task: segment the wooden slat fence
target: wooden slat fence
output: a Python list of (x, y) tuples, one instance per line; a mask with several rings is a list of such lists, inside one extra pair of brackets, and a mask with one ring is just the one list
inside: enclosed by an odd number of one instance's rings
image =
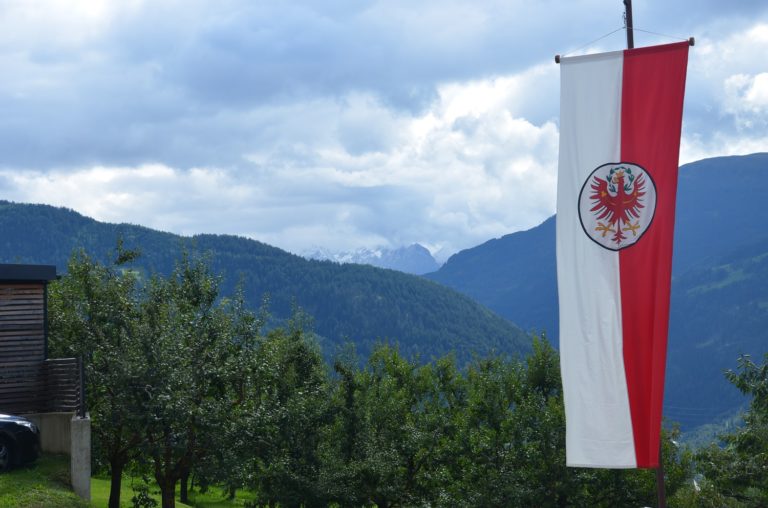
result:
[(47, 402), (47, 408), (48, 412), (66, 412), (78, 410), (82, 402), (80, 371), (77, 358), (67, 358), (65, 359), (49, 359), (45, 361), (45, 371), (46, 385), (48, 397)]
[(45, 361), (0, 363), (0, 413), (76, 412), (81, 404), (80, 374), (77, 358), (49, 359)]

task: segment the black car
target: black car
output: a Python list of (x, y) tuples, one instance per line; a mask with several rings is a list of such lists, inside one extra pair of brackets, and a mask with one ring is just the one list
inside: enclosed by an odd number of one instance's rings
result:
[(40, 453), (40, 439), (38, 427), (28, 419), (18, 416), (0, 414), (0, 471), (6, 470), (12, 466), (34, 461)]

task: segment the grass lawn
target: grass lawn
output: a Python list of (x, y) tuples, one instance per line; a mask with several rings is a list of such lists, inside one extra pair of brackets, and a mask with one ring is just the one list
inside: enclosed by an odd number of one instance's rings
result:
[(75, 495), (70, 486), (69, 470), (70, 466), (69, 457), (61, 455), (44, 455), (31, 465), (16, 468), (0, 475), (0, 508), (85, 508), (90, 506)]
[[(0, 508), (103, 508), (108, 505), (110, 482), (108, 478), (92, 478), (90, 504), (77, 497), (71, 489), (69, 473), (70, 464), (69, 457), (64, 455), (49, 455), (45, 454), (31, 465), (16, 468), (0, 475)], [(242, 506), (246, 500), (252, 500), (255, 495), (246, 491), (238, 491), (236, 500), (228, 501), (220, 489), (212, 488), (205, 494), (190, 492), (190, 505), (178, 502), (178, 490), (176, 506), (180, 508), (188, 507), (201, 508), (230, 508)], [(121, 506), (128, 508), (132, 506), (131, 499), (135, 494), (131, 487), (133, 480), (129, 477), (124, 477), (121, 487)], [(150, 492), (160, 505), (160, 494), (156, 484), (150, 484)]]
[[(244, 505), (244, 501), (253, 499), (253, 494), (246, 491), (238, 491), (235, 500), (230, 501), (225, 498), (225, 494), (219, 488), (211, 488), (205, 495), (197, 492), (190, 492), (190, 504), (183, 504), (178, 501), (178, 487), (176, 495), (177, 497), (176, 506), (181, 508), (185, 507), (204, 508), (230, 508)], [(109, 499), (110, 482), (109, 478), (92, 478), (91, 487), (92, 507), (97, 508), (106, 507)], [(129, 508), (132, 506), (131, 499), (135, 494), (131, 486), (133, 480), (129, 477), (124, 477), (121, 486), (121, 507)], [(160, 490), (153, 482), (150, 486), (150, 493), (158, 502), (158, 508), (160, 505)]]

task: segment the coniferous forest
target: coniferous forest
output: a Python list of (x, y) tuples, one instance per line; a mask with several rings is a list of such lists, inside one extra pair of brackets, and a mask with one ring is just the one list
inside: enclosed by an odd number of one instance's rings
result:
[[(234, 496), (245, 489), (256, 494), (256, 506), (646, 506), (655, 503), (654, 471), (565, 468), (563, 408), (558, 356), (545, 338), (536, 338), (528, 356), (486, 355), (461, 364), (451, 355), (425, 363), (381, 342), (362, 358), (351, 345), (325, 361), (312, 332), (310, 317), (297, 307), (288, 321), (271, 327), (267, 300), (257, 313), (245, 304), (243, 287), (222, 295), (221, 280), (203, 257), (182, 253), (170, 274), (143, 276), (132, 268), (138, 254), (119, 245), (109, 263), (98, 262), (82, 251), (72, 256), (64, 276), (49, 287), (49, 325), (52, 356), (84, 356), (97, 471), (112, 478), (111, 508), (119, 506), (120, 483), (126, 475), (157, 483), (164, 508), (186, 500), (190, 491), (220, 486)], [(695, 452), (676, 442), (678, 432), (670, 421), (661, 439), (669, 506), (766, 506), (768, 499), (768, 366), (743, 357), (727, 377), (752, 400), (742, 428)]]
[(470, 298), (442, 285), (409, 274), (367, 266), (305, 259), (264, 243), (241, 237), (222, 235), (200, 235), (185, 237), (134, 225), (101, 223), (70, 210), (43, 205), (18, 204), (0, 201), (0, 261), (11, 263), (54, 264), (60, 273), (66, 272), (67, 261), (73, 251), (84, 248), (93, 259), (105, 264), (112, 263), (114, 247), (119, 239), (128, 247), (140, 250), (141, 255), (131, 267), (142, 281), (156, 273), (168, 276), (183, 251), (206, 256), (211, 269), (220, 277), (221, 293), (232, 295), (240, 283), (244, 300), (250, 308), (258, 308), (266, 295), (269, 299), (270, 324), (283, 322), (290, 317), (294, 307), (299, 306), (312, 316), (313, 329), (324, 352), (332, 355), (348, 341), (354, 341), (363, 357), (369, 355), (378, 339), (396, 342), (407, 356), (419, 355), (425, 362), (453, 350), (461, 362), (468, 361), (475, 354), (487, 354), (493, 351), (505, 353), (524, 353), (530, 351), (530, 340), (520, 328), (490, 311)]

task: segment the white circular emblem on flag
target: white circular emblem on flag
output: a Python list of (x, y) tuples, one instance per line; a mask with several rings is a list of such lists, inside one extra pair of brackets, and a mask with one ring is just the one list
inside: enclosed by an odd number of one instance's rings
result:
[(650, 174), (639, 165), (626, 162), (603, 164), (589, 174), (582, 187), (579, 198), (579, 217), (585, 233), (595, 242), (606, 249), (617, 251), (631, 246), (639, 241), (650, 225), (654, 216), (656, 204), (656, 188)]

